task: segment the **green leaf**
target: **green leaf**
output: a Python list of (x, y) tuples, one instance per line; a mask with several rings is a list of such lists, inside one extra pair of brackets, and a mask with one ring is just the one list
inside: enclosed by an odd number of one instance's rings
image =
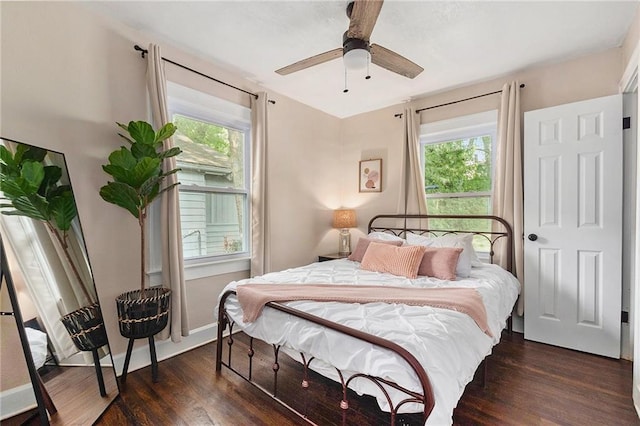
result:
[(159, 158), (163, 159), (175, 156), (180, 154), (183, 151), (178, 147), (174, 147), (162, 152), (158, 154)]
[(46, 197), (50, 193), (58, 188), (56, 185), (62, 176), (62, 169), (57, 166), (45, 166), (43, 170), (44, 170), (44, 177), (42, 181), (38, 190), (38, 193)]
[(136, 188), (140, 188), (148, 179), (156, 177), (160, 175), (161, 171), (161, 161), (158, 159), (145, 157), (137, 164), (133, 170), (133, 175), (132, 177), (135, 184), (131, 185)]
[(22, 179), (18, 178), (11, 180), (4, 180), (0, 181), (0, 191), (3, 192), (6, 197), (11, 200), (20, 196), (24, 196), (28, 195), (27, 193), (19, 183), (18, 180), (22, 181)]
[(134, 217), (139, 218), (139, 212), (138, 207), (142, 205), (142, 203), (135, 189), (125, 183), (117, 182), (109, 182), (104, 186), (100, 188), (100, 196), (106, 201), (124, 208), (130, 212)]
[[(27, 146), (20, 143), (17, 150), (17, 153), (20, 152), (20, 163), (23, 163), (27, 161), (34, 161), (39, 163), (43, 162), (44, 158), (47, 156), (48, 151), (44, 149), (32, 146)], [(24, 152), (19, 148), (25, 147)], [(15, 155), (18, 157), (18, 154)]]
[(128, 170), (118, 166), (110, 165), (104, 165), (103, 170), (112, 176), (116, 182), (124, 183), (137, 189), (138, 184), (133, 170)]
[(170, 122), (166, 124), (156, 133), (154, 142), (156, 143), (159, 142), (163, 141), (169, 138), (176, 132), (177, 128), (173, 123)]
[(54, 198), (50, 201), (50, 207), (51, 215), (57, 228), (63, 231), (68, 231), (74, 218), (75, 218), (77, 214), (76, 205), (72, 194), (69, 190), (62, 195)]
[(50, 215), (49, 209), (49, 205), (46, 199), (34, 193), (33, 195), (29, 196), (18, 197), (12, 200), (14, 208), (16, 208), (16, 212), (9, 212), (6, 214), (26, 216), (34, 219), (46, 221), (49, 220)]
[(158, 154), (154, 146), (137, 143), (134, 143), (131, 148), (131, 151), (134, 157), (139, 160), (144, 157), (158, 158)]
[(136, 142), (144, 144), (153, 145), (155, 142), (155, 133), (152, 127), (149, 123), (142, 121), (131, 121), (128, 126), (127, 130), (131, 136)]
[(171, 189), (176, 186), (180, 185), (180, 183), (178, 182), (173, 184), (172, 184), (161, 190), (157, 195), (159, 195)]
[(31, 161), (26, 161), (22, 167), (21, 173), (21, 177), (24, 181), (25, 186), (21, 185), (28, 193), (37, 192), (45, 176), (44, 168), (42, 163)]
[(12, 154), (4, 145), (0, 145), (0, 161), (5, 165), (11, 168), (15, 169), (17, 165)]
[(121, 167), (127, 170), (130, 170), (134, 168), (137, 162), (136, 158), (134, 156), (131, 151), (124, 147), (121, 148), (112, 152), (109, 156), (109, 160), (110, 164)]

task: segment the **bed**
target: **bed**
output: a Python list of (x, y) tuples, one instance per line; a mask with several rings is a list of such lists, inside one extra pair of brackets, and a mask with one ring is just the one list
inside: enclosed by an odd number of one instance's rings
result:
[[(510, 254), (512, 245), (512, 230), (503, 219), (492, 216), (379, 215), (370, 220), (363, 258), (354, 260), (342, 259), (316, 263), (230, 283), (220, 297), (217, 310), (218, 330), (216, 372), (225, 367), (252, 382), (252, 347), (248, 352), (249, 374), (239, 372), (232, 363), (233, 337), (228, 338), (225, 353), (223, 333), (241, 332), (274, 346), (273, 388), (257, 386), (277, 399), (278, 355), (283, 352), (304, 364), (303, 388), (308, 386), (306, 370), (311, 369), (337, 382), (343, 390), (340, 404), (344, 420), (348, 411), (347, 389), (375, 398), (381, 410), (389, 413), (389, 423), (394, 424), (399, 413), (421, 413), (426, 424), (451, 424), (453, 411), (465, 388), (499, 339), (509, 319), (521, 287), (510, 271), (511, 265), (508, 260), (504, 268), (493, 264), (495, 250), (501, 243)], [(478, 295), (486, 315), (484, 329), (476, 319), (463, 309), (421, 304), (378, 301), (355, 303), (341, 299), (322, 301), (298, 299), (267, 303), (256, 318), (247, 319), (247, 305), (239, 304), (237, 291), (267, 284), (304, 288), (324, 285), (354, 287), (387, 288), (399, 295), (401, 291), (427, 293), (435, 289), (470, 291)], [(440, 254), (440, 247), (453, 247), (458, 255), (454, 279), (429, 276), (408, 277), (368, 268), (375, 248), (382, 253), (416, 251), (418, 245), (438, 248), (424, 248)], [(467, 246), (472, 239), (484, 247), (486, 258), (482, 263)], [(466, 272), (460, 270), (464, 254), (471, 265)], [(389, 249), (381, 240), (401, 241)], [(341, 294), (336, 287), (328, 287), (328, 293)], [(359, 239), (352, 256), (363, 247)], [(310, 413), (297, 413), (307, 420)]]

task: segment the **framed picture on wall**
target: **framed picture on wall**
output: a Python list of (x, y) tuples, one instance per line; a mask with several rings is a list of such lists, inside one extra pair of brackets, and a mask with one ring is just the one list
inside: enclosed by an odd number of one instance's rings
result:
[(371, 159), (369, 160), (363, 160), (359, 162), (359, 192), (382, 192), (382, 159)]

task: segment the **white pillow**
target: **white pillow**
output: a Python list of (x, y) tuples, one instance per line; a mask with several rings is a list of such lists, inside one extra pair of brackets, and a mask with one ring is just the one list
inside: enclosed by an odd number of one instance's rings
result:
[(376, 239), (386, 241), (402, 241), (404, 244), (405, 240), (404, 239), (391, 233), (374, 231), (375, 232), (370, 232), (367, 237), (371, 239)]
[(407, 233), (407, 243), (411, 245), (421, 245), (429, 247), (458, 247), (464, 249), (460, 255), (456, 269), (456, 275), (463, 278), (470, 277), (472, 262), (479, 261), (472, 244), (473, 238), (473, 234), (449, 234), (438, 237), (428, 237), (411, 233)]

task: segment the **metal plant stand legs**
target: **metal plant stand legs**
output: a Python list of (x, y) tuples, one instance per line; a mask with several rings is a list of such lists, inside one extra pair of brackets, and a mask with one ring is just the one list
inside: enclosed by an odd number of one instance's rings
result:
[(103, 397), (107, 395), (101, 367), (100, 360), (98, 353), (98, 348), (92, 350), (94, 362), (100, 393), (101, 396)]
[[(154, 336), (148, 336), (150, 353), (152, 373), (152, 379), (153, 383), (158, 383), (158, 368)], [(123, 368), (123, 372), (121, 378), (121, 383), (126, 383), (126, 379), (130, 360), (131, 355), (135, 339), (133, 337), (129, 339), (124, 365)]]

